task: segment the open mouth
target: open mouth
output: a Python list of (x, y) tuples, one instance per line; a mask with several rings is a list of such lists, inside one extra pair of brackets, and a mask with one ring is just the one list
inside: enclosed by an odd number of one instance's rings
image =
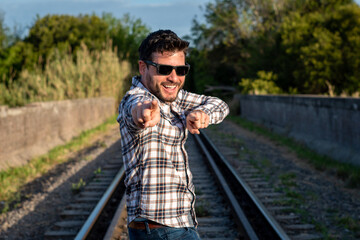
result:
[(176, 91), (177, 87), (177, 85), (168, 85), (165, 84), (161, 86), (166, 90), (164, 91), (171, 92)]
[(171, 90), (172, 89), (174, 89), (178, 86), (174, 85), (163, 85), (164, 88)]

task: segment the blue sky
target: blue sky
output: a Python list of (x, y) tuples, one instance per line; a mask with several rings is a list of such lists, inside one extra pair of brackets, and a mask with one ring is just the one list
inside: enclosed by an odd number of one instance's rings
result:
[[(194, 19), (196, 15), (198, 20), (203, 21), (203, 11), (200, 7), (213, 0), (0, 0), (0, 11), (5, 12), (4, 21), (5, 25), (11, 28), (16, 24), (26, 30), (30, 26), (34, 23), (37, 13), (41, 17), (47, 14), (67, 14), (74, 15), (95, 13), (100, 16), (103, 12), (112, 13), (115, 17), (120, 18), (126, 13), (135, 18), (140, 18), (151, 30), (166, 29), (171, 29), (176, 32), (180, 37), (190, 33), (193, 18)], [(355, 1), (360, 5), (360, 0)]]
[(115, 17), (120, 18), (126, 13), (135, 18), (140, 18), (151, 30), (166, 29), (171, 29), (180, 36), (189, 35), (193, 20), (196, 15), (199, 20), (203, 19), (203, 11), (199, 8), (212, 0), (129, 0), (131, 1), (123, 0), (0, 0), (0, 9), (4, 14), (4, 21), (5, 25), (11, 28), (15, 25), (21, 26), (24, 30), (34, 23), (37, 13), (41, 17), (47, 14), (68, 14), (73, 15), (86, 14), (90, 14), (94, 13), (100, 16), (103, 12), (112, 13)]

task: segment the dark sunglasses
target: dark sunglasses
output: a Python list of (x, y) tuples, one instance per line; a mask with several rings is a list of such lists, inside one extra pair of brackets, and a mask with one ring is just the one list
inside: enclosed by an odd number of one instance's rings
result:
[(190, 65), (188, 64), (179, 66), (175, 66), (159, 64), (152, 62), (153, 61), (144, 60), (144, 61), (147, 65), (151, 65), (157, 68), (157, 74), (162, 75), (170, 75), (173, 69), (175, 69), (177, 75), (179, 76), (183, 76), (187, 75), (190, 69)]

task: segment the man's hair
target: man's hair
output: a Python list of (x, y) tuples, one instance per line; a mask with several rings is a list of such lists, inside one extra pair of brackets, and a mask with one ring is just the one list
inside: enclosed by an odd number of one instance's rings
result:
[(185, 41), (178, 37), (175, 33), (170, 30), (159, 30), (149, 34), (143, 41), (138, 49), (139, 53), (140, 60), (152, 60), (152, 53), (156, 52), (157, 53), (183, 51), (186, 57), (187, 49), (188, 51), (189, 42)]

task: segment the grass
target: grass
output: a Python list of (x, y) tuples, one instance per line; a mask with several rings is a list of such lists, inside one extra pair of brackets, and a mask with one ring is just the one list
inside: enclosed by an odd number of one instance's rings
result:
[(70, 141), (64, 145), (58, 146), (50, 150), (47, 154), (34, 158), (27, 164), (22, 166), (10, 168), (6, 170), (0, 171), (0, 212), (4, 213), (15, 207), (22, 197), (20, 193), (23, 187), (28, 183), (41, 176), (58, 164), (66, 162), (68, 160), (67, 155), (68, 153), (80, 150), (86, 148), (91, 144), (94, 137), (104, 132), (116, 123), (116, 115), (108, 119), (102, 124), (92, 129), (82, 132), (79, 136), (75, 137)]
[(131, 73), (131, 68), (129, 62), (125, 61), (121, 62), (117, 56), (116, 50), (113, 50), (111, 44), (107, 42), (102, 50), (96, 51), (90, 51), (83, 43), (75, 56), (70, 53), (65, 53), (55, 50), (53, 54), (46, 63), (45, 67), (40, 64), (30, 71), (25, 69), (20, 73), (18, 78), (12, 79), (10, 76), (7, 84), (0, 82), (0, 105), (7, 105), (11, 107), (24, 105), (31, 102), (48, 101), (71, 99), (97, 97), (104, 96), (109, 97), (113, 97), (118, 100), (123, 95), (124, 87), (128, 77)]
[(283, 185), (289, 187), (294, 187), (296, 186), (295, 177), (296, 179), (296, 174), (294, 173), (286, 173), (281, 175), (280, 176), (280, 180)]
[(96, 175), (102, 174), (102, 170), (99, 166), (99, 168), (97, 168), (94, 172), (95, 176)]
[(210, 205), (208, 201), (207, 200), (199, 199), (196, 204), (195, 209), (195, 210), (197, 217), (206, 217), (210, 215), (210, 210), (209, 212), (210, 206)]
[(339, 224), (350, 230), (354, 232), (358, 232), (360, 235), (360, 220), (352, 218), (351, 216), (344, 216), (336, 219), (338, 223)]
[(257, 133), (266, 137), (282, 145), (287, 147), (296, 153), (299, 158), (305, 159), (317, 169), (323, 171), (335, 172), (335, 175), (346, 182), (347, 187), (354, 188), (360, 188), (360, 167), (351, 164), (339, 162), (327, 156), (321, 155), (312, 150), (300, 143), (290, 138), (274, 133), (266, 128), (237, 116), (229, 116), (230, 120), (251, 131)]
[(86, 186), (86, 182), (81, 178), (80, 179), (77, 183), (72, 183), (72, 185), (71, 189), (73, 193), (73, 194), (77, 194), (78, 193)]

